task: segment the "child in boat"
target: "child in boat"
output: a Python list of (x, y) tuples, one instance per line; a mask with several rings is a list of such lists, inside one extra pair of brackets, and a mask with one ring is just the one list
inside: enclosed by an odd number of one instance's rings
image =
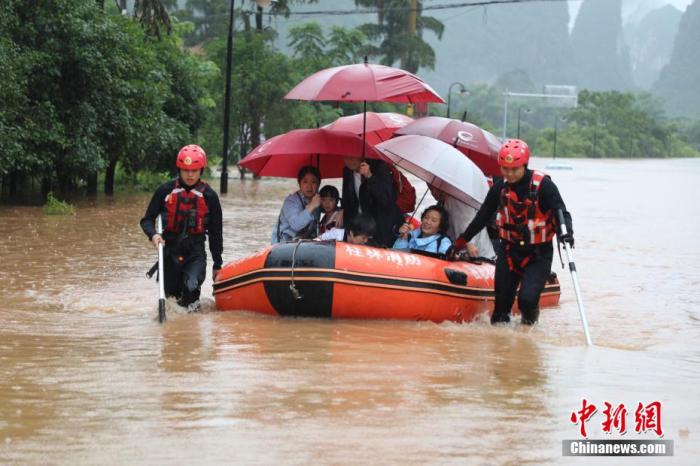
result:
[(318, 219), (320, 218), (320, 205), (321, 201), (318, 192), (321, 176), (318, 168), (311, 166), (304, 166), (299, 170), (297, 178), (300, 189), (286, 197), (272, 232), (271, 244), (302, 238), (313, 238), (317, 236)]
[(319, 192), (321, 200), (321, 211), (322, 217), (319, 224), (319, 234), (321, 235), (336, 228), (341, 229), (343, 228), (343, 210), (339, 206), (340, 197), (338, 189), (331, 185), (325, 185)]
[(377, 226), (373, 217), (364, 213), (360, 213), (351, 222), (349, 226), (346, 240), (348, 243), (360, 245), (365, 245), (377, 247), (377, 245), (374, 241), (374, 236)]
[(345, 241), (352, 244), (373, 246), (377, 246), (373, 240), (376, 229), (376, 222), (370, 215), (362, 213), (354, 217), (347, 228), (334, 228), (325, 232), (324, 234), (320, 236), (316, 239), (323, 240)]
[(439, 254), (445, 254), (452, 243), (450, 239), (447, 235), (447, 230), (449, 227), (449, 215), (445, 209), (439, 205), (434, 205), (426, 208), (422, 215), (420, 228), (412, 230), (408, 224), (403, 224), (399, 230), (399, 238), (397, 238), (393, 246), (394, 249), (414, 249)]

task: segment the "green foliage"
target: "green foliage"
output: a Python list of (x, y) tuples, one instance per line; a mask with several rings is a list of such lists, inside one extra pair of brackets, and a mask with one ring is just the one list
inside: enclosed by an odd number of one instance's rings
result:
[(692, 122), (685, 120), (681, 120), (677, 122), (674, 122), (679, 128), (681, 140), (691, 146), (696, 151), (700, 152), (700, 118)]
[(178, 148), (192, 140), (194, 134), (208, 118), (207, 109), (214, 106), (205, 84), (217, 70), (213, 65), (181, 50), (178, 36), (169, 36), (159, 40), (149, 37), (137, 23), (117, 13), (113, 7), (102, 10), (97, 2), (89, 0), (65, 0), (58, 2), (27, 2), (19, 0), (6, 0), (0, 7), (0, 61), (5, 65), (0, 80), (0, 135), (4, 147), (0, 154), (0, 175), (11, 173), (19, 177), (40, 177), (64, 191), (83, 185), (88, 178), (121, 160), (128, 171), (135, 172), (144, 168), (157, 170), (170, 165)]
[(49, 192), (47, 196), (47, 201), (44, 207), (44, 213), (47, 215), (66, 215), (73, 214), (75, 211), (74, 207), (70, 204), (68, 202), (62, 201), (54, 197), (52, 192)]
[(156, 37), (161, 38), (161, 27), (165, 28), (169, 35), (172, 31), (171, 20), (166, 8), (167, 1), (159, 0), (134, 0), (134, 16), (140, 23), (148, 34)]
[[(366, 41), (366, 37), (358, 30), (333, 27), (327, 36), (318, 23), (306, 23), (291, 29), (290, 38), (293, 54), (291, 58), (273, 49), (269, 41), (270, 35), (253, 30), (237, 32), (233, 48), (232, 85), (231, 105), (232, 153), (244, 155), (258, 145), (263, 135), (268, 138), (295, 128), (314, 127), (328, 123), (340, 115), (342, 110), (319, 102), (307, 102), (284, 100), (284, 96), (290, 89), (307, 76), (323, 68), (343, 64), (348, 60), (358, 61), (357, 52)], [(223, 104), (224, 75), (220, 74), (210, 82), (210, 92), (221, 96), (212, 118), (202, 134), (205, 140), (221, 141), (221, 129), (223, 125)], [(205, 47), (206, 54), (223, 70), (226, 65), (226, 40), (222, 38), (208, 43)], [(204, 148), (213, 154), (220, 148)], [(358, 111), (354, 104), (350, 110)]]
[[(185, 43), (189, 46), (205, 44), (217, 39), (226, 38), (228, 33), (231, 0), (187, 0), (181, 9), (174, 11), (173, 15), (182, 21), (186, 21), (194, 25), (193, 30), (184, 35)], [(238, 23), (242, 20), (245, 24), (245, 30), (251, 29), (250, 21), (250, 10), (255, 10), (256, 22), (262, 23), (264, 11), (262, 8), (258, 8), (254, 0), (247, 0), (243, 7), (239, 1), (235, 2), (234, 20)], [(267, 12), (274, 15), (281, 15), (288, 17), (291, 11), (289, 6), (293, 4), (317, 3), (319, 0), (274, 0), (269, 6)], [(264, 27), (260, 29), (272, 33), (269, 27)]]
[(369, 39), (360, 29), (356, 28), (349, 29), (336, 26), (331, 26), (329, 35), (325, 34), (320, 24), (316, 22), (307, 22), (291, 28), (289, 32), (289, 45), (293, 51), (294, 63), (296, 72), (304, 76), (328, 67), (346, 65), (360, 62), (369, 49)]
[[(698, 151), (686, 142), (674, 123), (667, 122), (660, 103), (647, 94), (620, 93), (616, 91), (602, 92), (582, 91), (579, 95), (579, 106), (568, 111), (559, 122), (559, 130), (557, 136), (557, 155), (577, 157), (652, 158), (681, 157), (699, 156)], [(547, 128), (539, 133), (534, 146), (540, 155), (552, 155), (554, 150), (554, 129)]]
[[(410, 12), (410, 0), (385, 0), (379, 3), (373, 0), (355, 0), (356, 5), (379, 8), (378, 23), (366, 23), (359, 28), (370, 40), (374, 45), (368, 48), (369, 54), (381, 57), (381, 64), (392, 66), (398, 62), (401, 68), (415, 74), (421, 66), (432, 69), (435, 65), (435, 53), (431, 46), (423, 40), (423, 32), (427, 30), (433, 32), (440, 39), (444, 31), (443, 23), (432, 17), (422, 16), (422, 1), (417, 1), (417, 11)], [(415, 17), (415, 25), (411, 24), (411, 17)]]
[(152, 192), (162, 184), (169, 180), (174, 178), (172, 171), (140, 171), (136, 173), (127, 171), (121, 163), (118, 163), (115, 171), (115, 183), (120, 190), (131, 191), (137, 191)]
[(325, 55), (325, 37), (321, 25), (316, 22), (308, 22), (295, 27), (291, 28), (289, 34), (289, 46), (293, 48), (295, 58), (305, 58), (316, 61), (323, 61), (321, 68), (328, 65), (330, 61)]
[[(508, 137), (516, 137), (518, 108), (521, 108), (521, 138), (529, 143), (537, 155), (550, 156), (554, 154), (554, 127), (557, 126), (557, 157), (607, 157), (622, 158), (671, 157), (700, 157), (700, 121), (677, 120), (669, 121), (665, 115), (660, 101), (647, 93), (636, 94), (613, 91), (605, 92), (593, 92), (585, 90), (578, 94), (578, 107), (570, 109), (552, 107), (542, 100), (509, 98)], [(502, 132), (504, 105), (501, 89), (483, 84), (468, 86), (469, 93), (460, 106), (456, 94), (452, 96), (452, 116), (460, 119), (464, 110), (468, 111), (467, 120), (501, 136)]]

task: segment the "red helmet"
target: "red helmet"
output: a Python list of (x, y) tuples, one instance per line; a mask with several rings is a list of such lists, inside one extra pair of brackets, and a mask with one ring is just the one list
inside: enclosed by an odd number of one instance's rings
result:
[(187, 145), (180, 149), (177, 158), (176, 164), (177, 168), (188, 170), (202, 169), (206, 167), (207, 163), (207, 159), (206, 154), (200, 146), (196, 145)]
[(498, 160), (500, 166), (513, 168), (529, 164), (530, 150), (528, 146), (524, 141), (517, 139), (507, 139), (499, 151)]

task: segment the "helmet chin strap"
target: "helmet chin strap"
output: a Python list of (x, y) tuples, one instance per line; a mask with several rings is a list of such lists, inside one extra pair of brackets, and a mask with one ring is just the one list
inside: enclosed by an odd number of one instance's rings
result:
[(192, 184), (191, 185), (187, 183), (184, 179), (180, 173), (178, 176), (180, 182), (186, 189), (190, 189), (195, 187), (200, 180), (202, 178), (197, 178), (197, 180)]

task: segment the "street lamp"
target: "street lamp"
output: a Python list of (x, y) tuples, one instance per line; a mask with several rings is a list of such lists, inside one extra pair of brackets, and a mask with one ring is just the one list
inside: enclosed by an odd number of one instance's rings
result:
[(553, 150), (553, 159), (556, 159), (557, 149), (557, 141), (558, 125), (560, 118), (564, 123), (566, 120), (567, 122), (566, 117), (561, 117), (561, 119), (558, 114), (555, 117), (554, 133)]
[(458, 82), (454, 82), (449, 86), (448, 91), (447, 113), (447, 118), (450, 118), (451, 101), (451, 97), (452, 91), (453, 86), (458, 85), (460, 86), (460, 94), (464, 95), (465, 94), (469, 94), (465, 87), (462, 83)]
[(521, 112), (524, 108), (525, 112), (525, 113), (529, 113), (530, 109), (529, 108), (524, 106), (520, 106), (518, 109), (517, 126), (517, 139), (520, 139), (521, 119)]
[(222, 161), (222, 169), (220, 183), (220, 193), (227, 193), (228, 177), (229, 134), (230, 111), (231, 89), (232, 58), (233, 38), (234, 14), (234, 4), (235, 0), (231, 0), (230, 5), (230, 13), (228, 33), (227, 44), (227, 62), (226, 75), (225, 94), (224, 117)]

